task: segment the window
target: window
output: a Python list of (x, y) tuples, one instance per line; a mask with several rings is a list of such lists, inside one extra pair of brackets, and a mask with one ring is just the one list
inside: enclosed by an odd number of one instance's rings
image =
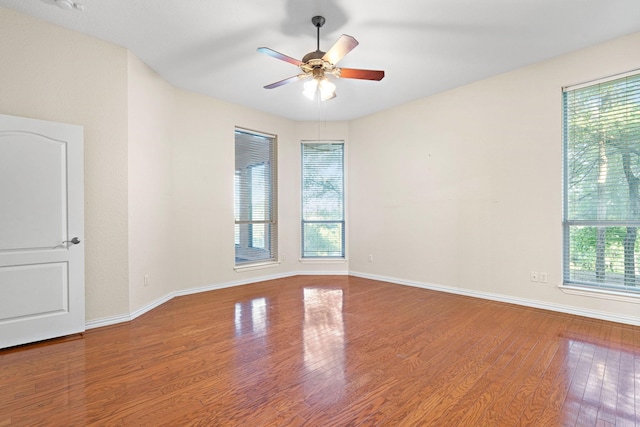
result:
[(640, 224), (640, 74), (636, 73), (590, 84), (565, 89), (563, 95), (564, 131), (564, 283), (568, 285), (628, 292), (640, 292), (638, 228)]
[(235, 175), (234, 179), (235, 241), (235, 266), (247, 265), (258, 262), (273, 261), (277, 259), (276, 171), (276, 141), (274, 136), (236, 129), (235, 136)]
[(316, 143), (302, 143), (302, 258), (335, 257), (344, 258), (345, 254), (344, 186), (344, 143), (320, 142)]

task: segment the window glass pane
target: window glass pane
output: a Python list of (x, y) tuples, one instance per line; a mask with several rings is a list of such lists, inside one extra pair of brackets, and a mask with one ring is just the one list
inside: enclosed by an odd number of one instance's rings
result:
[(308, 257), (343, 257), (343, 248), (342, 244), (344, 236), (343, 231), (343, 223), (304, 223), (303, 228), (304, 241), (303, 253)]
[(564, 221), (565, 237), (564, 254), (564, 279), (566, 283), (613, 288), (631, 291), (638, 291), (638, 258), (637, 229), (640, 223), (640, 74), (564, 91), (564, 124), (565, 198)]
[(344, 257), (345, 246), (344, 231), (344, 143), (335, 143), (324, 142), (320, 143), (302, 143), (302, 257)]
[(640, 75), (599, 84), (565, 93), (565, 123), (566, 157), (568, 172), (568, 219), (611, 220), (624, 220), (637, 219), (638, 214), (631, 209), (633, 204), (637, 204), (629, 190), (629, 183), (639, 176), (640, 170), (637, 153), (640, 143)]
[[(571, 281), (580, 283), (584, 283), (600, 287), (619, 288), (636, 288), (640, 291), (637, 272), (638, 267), (635, 262), (640, 251), (636, 227), (601, 227), (571, 226), (569, 236), (569, 272)], [(625, 247), (629, 247), (631, 251), (625, 251)]]
[(236, 264), (247, 264), (277, 259), (277, 227), (275, 203), (276, 199), (276, 160), (275, 137), (266, 135), (256, 134), (238, 129), (235, 134), (235, 179), (234, 183), (235, 237)]
[(302, 172), (303, 198), (303, 220), (342, 220), (344, 215), (343, 178), (343, 144), (303, 144)]

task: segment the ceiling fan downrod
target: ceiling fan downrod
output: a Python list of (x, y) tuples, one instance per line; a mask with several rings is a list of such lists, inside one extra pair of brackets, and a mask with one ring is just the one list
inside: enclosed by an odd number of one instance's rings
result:
[(320, 29), (324, 24), (326, 19), (322, 16), (314, 16), (311, 21), (313, 25), (317, 28), (317, 47), (316, 52), (320, 52), (319, 44), (320, 42)]

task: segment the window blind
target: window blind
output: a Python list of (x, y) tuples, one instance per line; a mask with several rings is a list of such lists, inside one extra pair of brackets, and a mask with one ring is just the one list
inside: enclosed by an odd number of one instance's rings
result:
[(637, 229), (640, 225), (640, 73), (573, 88), (566, 88), (563, 93), (564, 157), (564, 283), (600, 287), (635, 292), (640, 290), (637, 255), (640, 251)]
[(274, 135), (260, 134), (237, 129), (235, 133), (235, 173), (234, 190), (235, 230), (235, 252), (236, 264), (243, 264), (273, 260), (277, 260), (277, 236), (276, 191), (277, 187), (276, 160), (276, 141)]
[(344, 257), (345, 253), (344, 187), (344, 144), (328, 142), (316, 143), (302, 143), (302, 257)]

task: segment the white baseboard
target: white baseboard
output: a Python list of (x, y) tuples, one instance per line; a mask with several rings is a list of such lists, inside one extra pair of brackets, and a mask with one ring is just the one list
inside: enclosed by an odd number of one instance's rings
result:
[(116, 324), (130, 321), (169, 301), (175, 297), (188, 295), (215, 290), (261, 282), (271, 280), (301, 275), (349, 275), (348, 271), (299, 271), (294, 272), (256, 277), (250, 279), (214, 284), (193, 288), (174, 291), (130, 313), (92, 320), (85, 323), (85, 327), (87, 330)]
[(87, 330), (102, 327), (108, 326), (120, 323), (128, 322), (128, 321), (132, 320), (132, 316), (129, 314), (124, 314), (120, 315), (112, 316), (109, 317), (96, 319), (85, 322), (85, 329)]
[(255, 277), (250, 279), (234, 281), (175, 291), (130, 313), (88, 321), (85, 325), (86, 330), (130, 321), (144, 314), (176, 297), (249, 284), (299, 275), (347, 275), (426, 289), (460, 295), (536, 308), (621, 323), (640, 326), (640, 318), (636, 317), (619, 315), (593, 310), (587, 310), (569, 306), (496, 294), (450, 287), (436, 284), (406, 280), (398, 278), (352, 271), (298, 271), (288, 273)]
[(595, 310), (589, 310), (568, 306), (540, 301), (507, 296), (503, 295), (450, 287), (442, 285), (406, 280), (397, 278), (365, 273), (350, 271), (350, 275), (358, 277), (432, 290), (466, 296), (495, 301), (558, 312), (620, 323), (640, 326), (640, 318), (636, 317), (620, 315), (616, 315), (609, 312), (603, 312)]

